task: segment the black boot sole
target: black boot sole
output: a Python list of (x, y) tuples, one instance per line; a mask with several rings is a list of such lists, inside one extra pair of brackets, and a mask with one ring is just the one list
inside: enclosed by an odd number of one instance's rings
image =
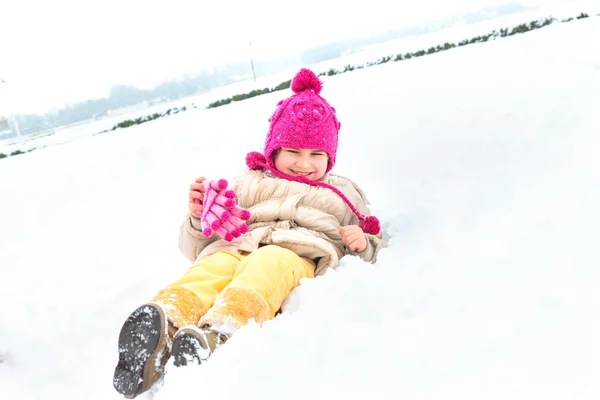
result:
[(165, 367), (159, 364), (162, 357), (162, 351), (166, 351), (166, 338), (167, 326), (166, 317), (163, 310), (151, 304), (145, 304), (137, 309), (127, 318), (120, 332), (118, 344), (119, 354), (119, 360), (114, 372), (113, 385), (116, 390), (128, 399), (132, 399), (149, 389), (161, 377)]

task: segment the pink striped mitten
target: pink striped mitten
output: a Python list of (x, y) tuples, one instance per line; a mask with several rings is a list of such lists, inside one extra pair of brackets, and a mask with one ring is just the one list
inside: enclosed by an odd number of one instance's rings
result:
[(203, 205), (204, 205), (201, 218), (202, 230), (203, 234), (207, 237), (211, 235), (213, 231), (229, 242), (238, 237), (248, 232), (248, 225), (244, 222), (250, 218), (250, 212), (238, 206), (235, 201), (236, 195), (234, 191), (227, 189), (228, 183), (224, 178), (219, 180), (205, 180), (202, 184), (205, 189)]

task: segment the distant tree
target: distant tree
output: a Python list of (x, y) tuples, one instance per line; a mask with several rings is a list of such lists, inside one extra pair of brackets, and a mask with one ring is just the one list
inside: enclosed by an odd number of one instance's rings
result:
[(0, 117), (0, 130), (8, 129), (9, 125), (8, 123), (8, 119), (5, 117)]

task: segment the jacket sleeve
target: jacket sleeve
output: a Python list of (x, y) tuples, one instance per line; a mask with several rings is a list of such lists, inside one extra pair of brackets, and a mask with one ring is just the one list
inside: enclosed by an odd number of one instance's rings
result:
[(381, 238), (381, 233), (377, 235), (365, 234), (367, 241), (367, 246), (364, 251), (359, 253), (351, 250), (347, 248), (347, 254), (360, 256), (364, 260), (368, 262), (375, 263), (377, 255), (380, 249), (386, 247), (385, 241)]
[[(368, 262), (375, 263), (379, 250), (386, 247), (386, 243), (382, 237), (381, 231), (378, 235), (365, 234), (367, 241), (367, 245), (364, 251), (358, 252), (353, 251), (346, 247), (347, 254), (359, 256), (364, 260)], [(365, 194), (359, 186), (354, 181), (348, 180), (351, 185), (350, 190), (354, 191), (356, 195), (351, 197), (359, 199), (354, 204), (360, 213), (366, 216), (370, 216), (371, 214)]]
[(179, 243), (179, 248), (185, 256), (193, 262), (195, 262), (199, 254), (204, 248), (218, 239), (218, 236), (213, 233), (208, 239), (202, 232), (201, 223), (200, 218), (193, 217), (189, 212), (180, 228)]

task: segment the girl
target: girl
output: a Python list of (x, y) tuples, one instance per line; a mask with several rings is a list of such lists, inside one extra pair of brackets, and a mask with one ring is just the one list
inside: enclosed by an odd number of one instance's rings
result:
[(180, 279), (161, 290), (151, 301), (135, 310), (126, 320), (119, 335), (119, 361), (115, 370), (113, 383), (117, 391), (128, 398), (133, 398), (151, 388), (163, 376), (165, 363), (171, 356), (176, 366), (203, 362), (239, 328), (253, 318), (259, 324), (273, 318), (290, 292), (299, 285), (300, 280), (324, 274), (328, 268), (336, 268), (340, 258), (347, 254), (357, 255), (369, 262), (375, 262), (377, 253), (385, 244), (381, 237), (378, 219), (369, 215), (366, 198), (361, 189), (349, 179), (329, 173), (335, 164), (340, 125), (333, 108), (319, 95), (323, 84), (312, 71), (303, 68), (292, 81), (293, 96), (279, 102), (271, 118), (263, 154), (250, 152), (246, 159), (250, 171), (233, 181), (236, 205), (250, 213), (246, 233), (224, 239), (215, 234), (205, 236), (202, 216), (207, 206), (207, 186), (204, 178), (199, 178), (190, 186), (189, 213), (180, 230), (180, 249), (194, 264)]

